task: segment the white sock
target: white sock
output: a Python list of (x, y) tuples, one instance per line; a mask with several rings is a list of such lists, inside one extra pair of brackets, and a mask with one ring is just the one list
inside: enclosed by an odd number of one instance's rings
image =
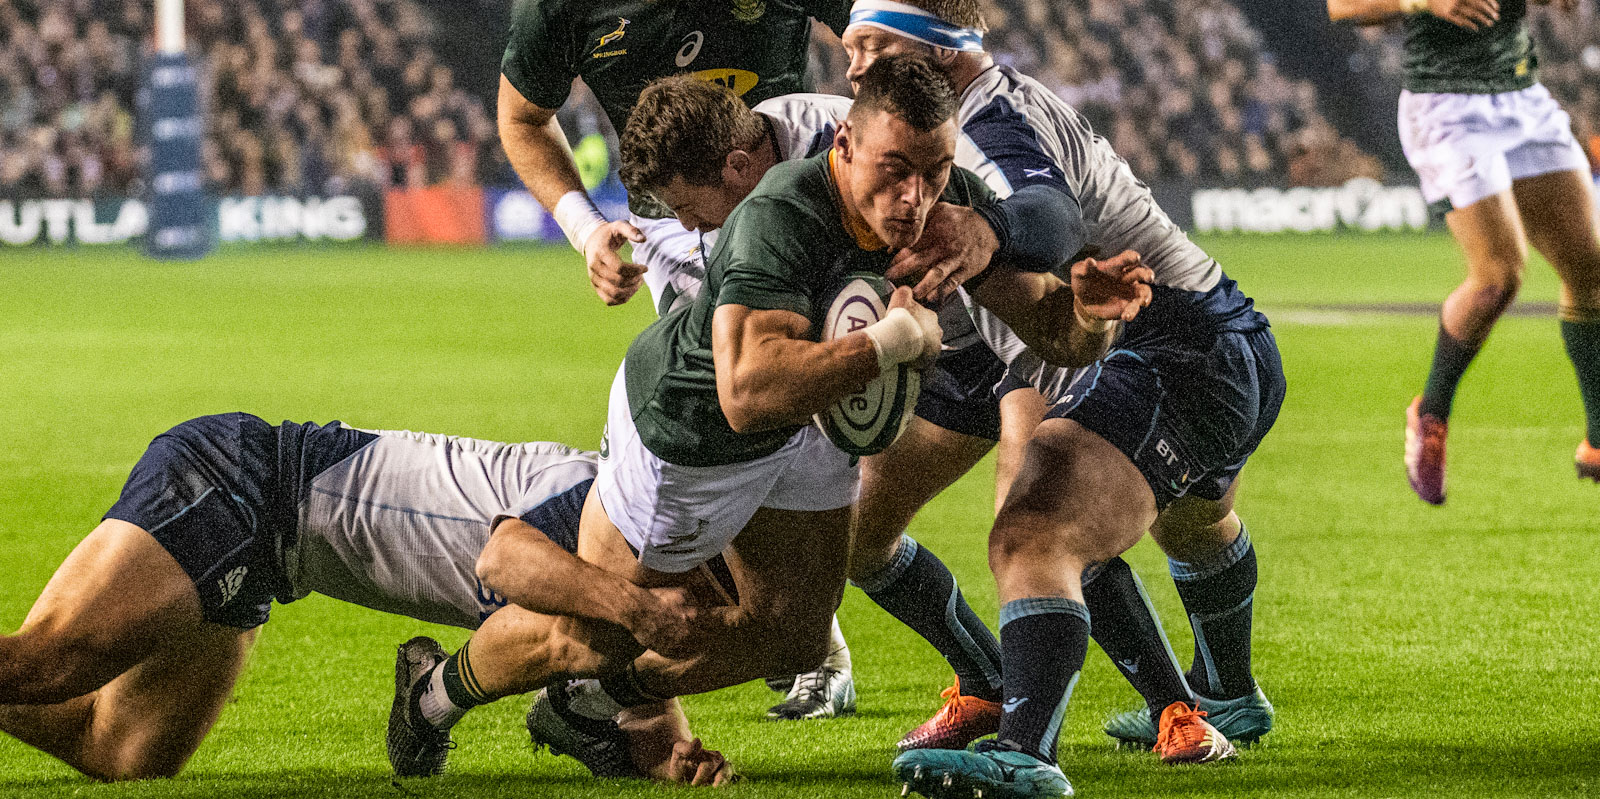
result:
[(442, 661), (432, 669), (418, 702), (423, 718), (436, 729), (447, 730), (454, 726), (466, 713), (467, 709), (461, 708), (451, 702), (443, 682), (444, 663)]
[(850, 675), (852, 670), (852, 663), (848, 645), (842, 632), (836, 615), (833, 619), (830, 639), (829, 654), (821, 666), (840, 672), (845, 675)]

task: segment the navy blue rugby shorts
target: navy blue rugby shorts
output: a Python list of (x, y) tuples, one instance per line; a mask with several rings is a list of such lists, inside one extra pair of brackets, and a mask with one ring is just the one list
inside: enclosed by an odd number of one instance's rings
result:
[(995, 388), (1007, 371), (1005, 365), (985, 344), (975, 343), (962, 348), (943, 352), (931, 367), (925, 371), (915, 412), (917, 416), (942, 428), (975, 437), (998, 442), (1000, 435), (1000, 411)]
[(276, 468), (277, 435), (274, 427), (250, 414), (238, 413), (203, 417), (184, 422), (155, 438), (132, 470), (119, 498), (104, 517), (129, 522), (146, 530), (169, 552), (195, 585), (206, 621), (247, 630), (264, 624), (282, 578), (273, 532), (268, 529), (266, 507)]
[(1108, 441), (1131, 459), (1153, 490), (1159, 510), (1181, 497), (1190, 495), (1215, 501), (1222, 498), (1275, 421), (1284, 398), (1286, 386), (1279, 353), (1270, 327), (1254, 331), (1220, 333), (1207, 351), (1184, 345), (1156, 344), (1114, 350), (1076, 380), (1061, 401), (1047, 412), (1046, 418), (1069, 418)]

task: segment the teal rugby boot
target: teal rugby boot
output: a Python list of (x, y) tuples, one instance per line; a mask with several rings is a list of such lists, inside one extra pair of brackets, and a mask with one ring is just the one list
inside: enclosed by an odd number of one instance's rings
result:
[(902, 753), (893, 761), (894, 774), (903, 782), (902, 797), (913, 791), (930, 799), (1035, 799), (1072, 796), (1073, 789), (1059, 767), (1042, 761), (1030, 755), (997, 746), (993, 740), (980, 741), (972, 750), (915, 749)]

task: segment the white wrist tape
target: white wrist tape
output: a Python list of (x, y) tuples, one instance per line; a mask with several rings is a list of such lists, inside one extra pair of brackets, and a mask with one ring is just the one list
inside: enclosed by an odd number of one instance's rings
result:
[(574, 190), (562, 195), (551, 214), (574, 248), (583, 255), (586, 242), (595, 230), (609, 221), (599, 210), (587, 193), (581, 190)]
[(896, 365), (919, 358), (923, 350), (923, 336), (922, 329), (913, 316), (904, 308), (894, 308), (889, 311), (883, 319), (862, 329), (872, 343), (878, 357), (880, 372)]
[(1399, 4), (1401, 12), (1408, 15), (1413, 15), (1427, 12), (1429, 9), (1428, 0), (1400, 0)]

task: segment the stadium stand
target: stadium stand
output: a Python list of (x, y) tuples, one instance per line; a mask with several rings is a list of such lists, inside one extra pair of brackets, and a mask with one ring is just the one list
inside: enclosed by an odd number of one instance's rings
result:
[[(494, 133), (492, 76), (480, 51), (465, 65), (462, 40), (441, 29), (437, 9), (413, 0), (189, 0), (190, 45), (205, 57), (209, 129), (203, 152), (207, 176), (215, 191), (227, 194), (316, 194), (442, 185), (516, 185)], [(1335, 186), (1355, 177), (1408, 179), (1405, 170), (1370, 155), (1329, 121), (1315, 85), (1281, 71), (1272, 46), (1233, 1), (1213, 0), (1173, 3), (1156, 0), (990, 0), (988, 45), (1000, 60), (1036, 77), (1080, 109), (1145, 179), (1193, 184)], [(146, 0), (0, 0), (0, 195), (15, 197), (84, 197), (139, 193), (140, 170), (136, 116), (139, 72), (151, 24)], [(1543, 80), (1569, 110), (1598, 167), (1600, 158), (1600, 19), (1591, 0), (1575, 14), (1536, 13)], [(1392, 27), (1360, 31), (1351, 73), (1399, 86), (1399, 36)], [(843, 56), (832, 33), (819, 24), (811, 62), (818, 90), (848, 94)], [(614, 134), (590, 96), (579, 87), (560, 116), (570, 135)], [(473, 24), (504, 27), (507, 5), (473, 2)]]

